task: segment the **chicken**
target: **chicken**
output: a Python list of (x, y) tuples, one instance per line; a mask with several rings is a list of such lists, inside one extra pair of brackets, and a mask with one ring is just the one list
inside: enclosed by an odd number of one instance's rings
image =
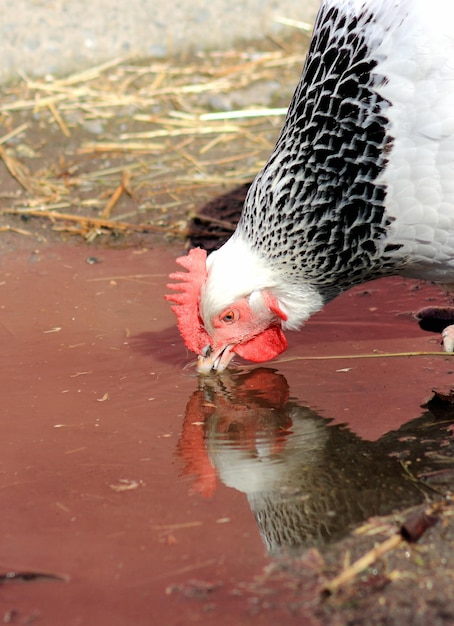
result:
[[(283, 331), (300, 328), (307, 319), (335, 297), (351, 287), (382, 276), (399, 275), (450, 284), (454, 284), (454, 61), (454, 3), (436, 0), (325, 0), (321, 5), (303, 72), (288, 110), (286, 120), (270, 158), (250, 187), (238, 226), (231, 238), (218, 250), (208, 255), (198, 248), (176, 261), (186, 270), (171, 274), (173, 294), (168, 295), (178, 319), (179, 328), (187, 347), (198, 355), (198, 370), (202, 373), (225, 370), (235, 353), (256, 363), (274, 358), (288, 347)], [(450, 326), (443, 332), (444, 349), (454, 350), (454, 329)]]

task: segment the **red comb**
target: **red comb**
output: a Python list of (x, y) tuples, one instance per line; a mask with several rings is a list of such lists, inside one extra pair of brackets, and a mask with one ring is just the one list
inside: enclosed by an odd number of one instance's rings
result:
[(200, 248), (194, 248), (185, 256), (177, 258), (176, 262), (184, 268), (185, 272), (180, 271), (170, 274), (169, 278), (179, 282), (167, 284), (168, 288), (182, 293), (169, 294), (164, 297), (169, 301), (175, 303), (171, 308), (177, 316), (177, 324), (183, 339), (187, 347), (196, 354), (200, 354), (203, 348), (210, 343), (210, 338), (204, 328), (199, 309), (199, 303), (201, 288), (207, 277), (206, 261), (207, 253)]
[(181, 434), (177, 448), (178, 454), (185, 463), (185, 467), (182, 473), (186, 476), (191, 476), (195, 478), (191, 491), (196, 492), (207, 498), (211, 497), (216, 490), (216, 471), (208, 455), (206, 439), (206, 428), (205, 423), (213, 413), (216, 405), (207, 402), (205, 393), (201, 390), (197, 390), (191, 397), (187, 405)]

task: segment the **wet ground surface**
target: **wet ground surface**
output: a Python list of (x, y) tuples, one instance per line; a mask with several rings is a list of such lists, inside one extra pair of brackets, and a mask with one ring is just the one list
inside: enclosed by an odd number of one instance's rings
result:
[[(1, 260), (0, 313), (2, 388), (0, 459), (0, 603), (3, 622), (22, 624), (257, 624), (452, 623), (454, 611), (451, 595), (453, 571), (451, 507), (444, 497), (452, 487), (454, 413), (447, 402), (430, 402), (435, 387), (446, 392), (453, 385), (454, 363), (449, 356), (385, 356), (389, 353), (439, 351), (439, 336), (420, 330), (412, 315), (421, 307), (444, 299), (438, 288), (400, 279), (387, 279), (343, 295), (310, 320), (302, 333), (292, 333), (286, 359), (265, 367), (238, 367), (224, 377), (199, 379), (175, 328), (173, 316), (162, 296), (180, 247), (114, 249), (76, 245), (26, 245), (20, 236), (7, 235)], [(398, 532), (411, 507), (419, 511), (433, 501), (443, 503), (442, 519), (415, 544), (401, 544), (327, 599), (321, 591), (347, 564)]]

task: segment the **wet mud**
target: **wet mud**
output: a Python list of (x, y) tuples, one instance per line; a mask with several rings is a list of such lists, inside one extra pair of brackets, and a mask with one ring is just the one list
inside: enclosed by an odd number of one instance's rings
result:
[[(277, 362), (255, 367), (241, 363), (221, 377), (197, 378), (193, 356), (186, 352), (163, 294), (179, 247), (111, 249), (72, 245), (23, 244), (12, 235), (0, 258), (0, 321), (2, 380), (0, 459), (0, 616), (6, 624), (187, 624), (364, 623), (358, 615), (368, 609), (368, 623), (450, 623), (452, 529), (448, 496), (452, 486), (454, 415), (447, 396), (454, 380), (454, 363), (448, 355), (386, 356), (397, 353), (439, 352), (439, 335), (421, 330), (413, 316), (420, 308), (448, 302), (437, 287), (399, 279), (385, 279), (348, 292), (311, 319), (301, 333), (290, 333), (290, 350)], [(398, 529), (409, 512), (440, 500), (447, 510), (417, 544), (398, 548), (330, 598), (322, 597), (323, 586), (347, 564)], [(368, 522), (368, 532), (354, 533)], [(442, 394), (434, 402), (434, 387)], [(419, 604), (408, 600), (415, 593)]]

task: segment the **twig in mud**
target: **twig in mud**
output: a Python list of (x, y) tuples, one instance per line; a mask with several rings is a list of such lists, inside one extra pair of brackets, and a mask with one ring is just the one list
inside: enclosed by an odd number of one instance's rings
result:
[(399, 546), (404, 540), (402, 536), (398, 534), (386, 540), (372, 549), (324, 586), (322, 593), (329, 595), (333, 593), (343, 586), (350, 582), (366, 569), (372, 565), (380, 558), (388, 552)]
[(375, 546), (364, 555), (353, 563), (342, 572), (323, 587), (322, 593), (326, 595), (330, 595), (338, 590), (343, 586), (351, 582), (360, 574), (387, 553), (395, 549), (404, 542), (411, 543), (418, 541), (421, 536), (439, 520), (439, 515), (443, 510), (446, 502), (437, 502), (425, 509), (417, 512), (408, 517), (401, 526), (398, 533)]

